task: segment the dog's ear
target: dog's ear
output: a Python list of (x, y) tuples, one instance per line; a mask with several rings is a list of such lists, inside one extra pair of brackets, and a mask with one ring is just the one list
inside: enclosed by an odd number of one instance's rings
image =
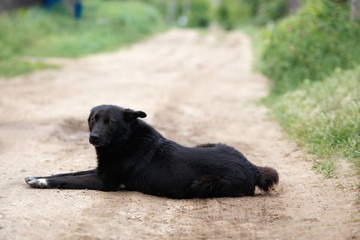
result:
[(124, 112), (124, 120), (128, 122), (132, 122), (134, 120), (139, 117), (141, 118), (145, 118), (147, 116), (145, 112), (141, 111), (136, 111), (129, 109), (125, 109)]

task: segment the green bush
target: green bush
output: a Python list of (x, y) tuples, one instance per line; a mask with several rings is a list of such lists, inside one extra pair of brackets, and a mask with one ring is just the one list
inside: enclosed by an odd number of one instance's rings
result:
[(283, 93), (289, 90), (295, 89), (305, 81), (315, 81), (320, 80), (331, 73), (336, 68), (348, 69), (360, 62), (360, 46), (358, 42), (360, 38), (360, 24), (351, 22), (349, 16), (350, 11), (349, 6), (346, 1), (320, 0), (316, 1), (306, 1), (299, 11), (293, 16), (286, 18), (275, 25), (274, 29), (267, 30), (264, 35), (264, 50), (261, 59), (262, 62), (261, 67), (262, 72), (272, 80), (272, 93)]
[(228, 30), (234, 29), (239, 22), (244, 21), (249, 19), (253, 16), (254, 12), (254, 7), (257, 6), (253, 4), (249, 1), (243, 0), (222, 0), (220, 5), (217, 10), (217, 16), (218, 20), (222, 27), (223, 27)]
[[(35, 42), (33, 48), (24, 52), (27, 54), (41, 56), (66, 56), (75, 57), (107, 50), (111, 50), (123, 45), (136, 41), (148, 35), (160, 30), (163, 26), (163, 20), (157, 10), (149, 5), (136, 2), (123, 2), (109, 1), (103, 2), (99, 0), (89, 0), (84, 3), (84, 17), (79, 21), (74, 21), (71, 17), (64, 13), (52, 19), (52, 14), (44, 12), (42, 9), (31, 9), (34, 14), (32, 17), (36, 22), (36, 16), (43, 15), (48, 18), (51, 25), (47, 28), (41, 27), (44, 32), (42, 33), (43, 37)], [(40, 49), (45, 45), (51, 46), (45, 51)]]
[(274, 21), (279, 19), (284, 16), (285, 16), (287, 9), (287, 1), (285, 0), (271, 0), (273, 1), (265, 0), (260, 0), (257, 6), (256, 7), (256, 11), (255, 22), (258, 24), (265, 24), (270, 21)]
[[(136, 0), (140, 2), (146, 3), (153, 6), (154, 7), (159, 11), (163, 18), (165, 18), (167, 14), (168, 6), (168, 1), (160, 0)], [(182, 1), (182, 0), (176, 0), (176, 7), (177, 11), (179, 11), (178, 9), (182, 6), (180, 5)]]
[(101, 1), (102, 0), (88, 0), (84, 2), (84, 15), (82, 19), (78, 21), (73, 18), (71, 10), (67, 8), (63, 5), (59, 5), (49, 11), (42, 9), (44, 8), (34, 7), (27, 9), (22, 9), (14, 13), (0, 15), (0, 46), (7, 46), (0, 48), (0, 76), (10, 77), (18, 74), (22, 74), (31, 70), (46, 67), (44, 64), (36, 64), (26, 63), (18, 58), (25, 55), (36, 56), (41, 56), (76, 57), (99, 52), (115, 49), (122, 45), (131, 43), (160, 30), (165, 27), (162, 17), (155, 8), (147, 4), (135, 2)]
[(212, 1), (210, 0), (198, 0), (196, 1), (192, 1), (191, 4), (191, 9), (187, 15), (188, 19), (188, 25), (186, 26), (193, 27), (207, 27), (210, 23), (212, 21), (213, 15)]
[[(185, 15), (187, 19), (186, 27), (207, 27), (213, 19), (214, 17), (213, 5), (212, 0), (188, 0), (189, 8), (187, 12), (184, 12), (184, 0), (175, 0), (175, 8), (174, 25), (181, 16)], [(166, 18), (168, 13), (168, 7), (169, 1), (159, 0), (141, 0), (142, 2), (146, 2), (154, 6), (161, 12), (163, 17)]]

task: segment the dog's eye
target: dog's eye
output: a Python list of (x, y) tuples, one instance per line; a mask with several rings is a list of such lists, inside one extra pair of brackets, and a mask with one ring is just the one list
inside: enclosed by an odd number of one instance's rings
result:
[(116, 121), (110, 120), (108, 120), (108, 124), (114, 124), (115, 122)]
[(93, 118), (89, 121), (92, 123), (96, 123), (96, 119), (94, 118)]

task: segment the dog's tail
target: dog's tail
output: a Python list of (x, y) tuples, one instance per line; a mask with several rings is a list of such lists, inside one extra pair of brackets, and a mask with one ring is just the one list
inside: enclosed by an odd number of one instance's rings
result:
[(278, 173), (275, 169), (268, 167), (258, 167), (259, 171), (259, 176), (256, 184), (261, 190), (265, 191), (269, 191), (273, 186), (279, 182), (279, 177)]

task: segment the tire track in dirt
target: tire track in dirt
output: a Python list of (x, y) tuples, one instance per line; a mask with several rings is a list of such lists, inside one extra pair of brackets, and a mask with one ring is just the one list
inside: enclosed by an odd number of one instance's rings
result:
[[(251, 71), (252, 53), (249, 39), (241, 33), (225, 33), (213, 31), (205, 35), (200, 35), (194, 30), (173, 30), (118, 52), (101, 54), (81, 59), (64, 61), (64, 68), (59, 71), (46, 71), (0, 83), (0, 177), (0, 239), (189, 239), (355, 239), (359, 237), (358, 206), (354, 204), (356, 179), (350, 167), (336, 179), (325, 179), (311, 171), (312, 163), (303, 159), (303, 153), (297, 146), (286, 140), (280, 128), (266, 117), (267, 110), (253, 102), (267, 94), (265, 78)], [(254, 163), (261, 166), (267, 165), (276, 168), (280, 174), (280, 183), (270, 195), (258, 192), (255, 197), (183, 200), (164, 199), (133, 192), (110, 192), (28, 189), (22, 178), (29, 175), (42, 175), (89, 169), (96, 165), (94, 150), (87, 142), (86, 119), (91, 107), (103, 103), (111, 103), (148, 112), (146, 121), (153, 125), (167, 137), (189, 146), (207, 142), (222, 142), (234, 146), (241, 151)]]

